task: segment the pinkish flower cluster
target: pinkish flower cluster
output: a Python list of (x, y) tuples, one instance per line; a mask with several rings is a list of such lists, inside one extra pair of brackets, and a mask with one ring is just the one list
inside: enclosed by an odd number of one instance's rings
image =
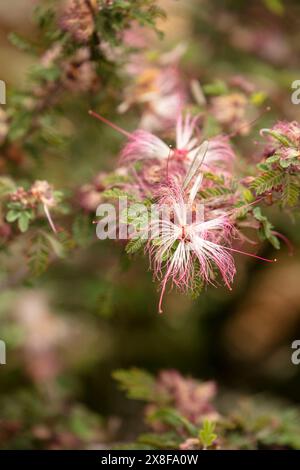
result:
[(125, 89), (124, 98), (118, 109), (120, 113), (124, 113), (130, 108), (136, 105), (142, 106), (142, 113), (139, 127), (145, 130), (154, 132), (172, 127), (176, 122), (177, 116), (182, 112), (187, 100), (187, 92), (180, 73), (179, 60), (185, 51), (185, 46), (180, 44), (172, 51), (162, 55), (155, 61), (146, 60), (142, 54), (136, 54), (132, 56), (127, 68), (128, 75), (132, 77), (132, 84)]
[(97, 2), (94, 0), (69, 0), (65, 2), (65, 4), (60, 19), (60, 25), (63, 30), (68, 32), (77, 42), (82, 43), (86, 43), (91, 37), (93, 33), (95, 28), (93, 15), (94, 15), (97, 8)]
[[(220, 135), (204, 141), (198, 116), (193, 117), (189, 114), (178, 116), (174, 133), (174, 145), (169, 145), (159, 137), (147, 131), (140, 129), (130, 133), (120, 128), (103, 117), (93, 112), (89, 113), (123, 134), (127, 140), (120, 154), (120, 162), (129, 179), (125, 186), (128, 193), (137, 197), (139, 201), (149, 200), (156, 203), (158, 210), (145, 225), (144, 250), (149, 256), (154, 276), (161, 284), (161, 292), (158, 311), (162, 313), (162, 301), (168, 282), (183, 292), (194, 292), (208, 284), (216, 285), (219, 276), (230, 290), (236, 271), (233, 252), (240, 253), (266, 260), (251, 253), (245, 253), (233, 246), (234, 240), (240, 237), (237, 221), (239, 211), (244, 210), (245, 214), (252, 203), (246, 203), (240, 208), (240, 195), (234, 184), (234, 169), (236, 156), (227, 137)], [(199, 204), (201, 208), (201, 218), (197, 217)], [(168, 217), (163, 217), (167, 209)], [(206, 197), (211, 193), (214, 197)]]
[(218, 419), (219, 415), (213, 404), (217, 391), (217, 387), (214, 381), (201, 382), (202, 383), (191, 378), (183, 377), (177, 370), (162, 370), (159, 375), (156, 382), (156, 391), (158, 396), (164, 396), (169, 406), (172, 406), (178, 410), (181, 415), (185, 417), (193, 423), (197, 425), (201, 424), (205, 419), (214, 420)]

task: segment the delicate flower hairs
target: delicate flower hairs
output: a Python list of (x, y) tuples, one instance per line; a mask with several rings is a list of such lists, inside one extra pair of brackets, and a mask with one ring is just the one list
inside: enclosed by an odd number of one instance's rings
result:
[[(151, 188), (151, 199), (156, 202), (158, 209), (144, 227), (145, 252), (149, 254), (150, 266), (156, 279), (162, 284), (158, 310), (162, 314), (162, 303), (168, 281), (184, 292), (192, 291), (200, 284), (216, 284), (216, 276), (218, 271), (224, 283), (230, 290), (236, 271), (235, 263), (232, 253), (236, 252), (268, 262), (276, 261), (245, 252), (232, 247), (232, 241), (240, 235), (234, 223), (234, 214), (242, 208), (221, 206), (217, 208), (207, 206), (198, 194), (203, 184), (205, 170), (215, 174), (228, 174), (233, 167), (234, 153), (226, 137), (220, 136), (202, 142), (196, 134), (197, 117), (185, 116), (180, 115), (177, 120), (176, 131), (176, 147), (171, 149), (163, 140), (147, 131), (139, 129), (132, 133), (127, 132), (94, 111), (88, 113), (123, 134), (128, 140), (121, 152), (120, 160), (122, 164), (131, 166), (140, 161), (146, 165), (163, 164), (166, 170), (161, 181)], [(200, 203), (204, 208), (200, 219), (196, 217), (196, 206)], [(163, 217), (166, 208), (169, 217)]]

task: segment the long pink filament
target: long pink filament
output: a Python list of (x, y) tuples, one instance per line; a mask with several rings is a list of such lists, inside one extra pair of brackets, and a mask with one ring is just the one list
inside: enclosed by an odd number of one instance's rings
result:
[(127, 138), (130, 139), (134, 138), (132, 134), (126, 131), (110, 121), (97, 113), (91, 110), (88, 111), (89, 115), (97, 119), (106, 124), (115, 130), (123, 135)]
[(241, 254), (258, 259), (262, 260), (263, 261), (272, 263), (277, 261), (277, 259), (270, 259), (264, 258), (254, 254), (245, 252), (243, 251), (228, 247), (224, 247), (224, 249), (228, 250)]

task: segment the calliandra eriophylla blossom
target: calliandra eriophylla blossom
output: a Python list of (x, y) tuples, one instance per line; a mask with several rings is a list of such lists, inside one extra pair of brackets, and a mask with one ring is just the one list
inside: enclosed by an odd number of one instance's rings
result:
[[(181, 113), (177, 118), (176, 127), (176, 139), (175, 148), (171, 148), (162, 140), (153, 134), (143, 130), (138, 130), (133, 133), (133, 136), (124, 147), (121, 153), (121, 159), (125, 162), (133, 162), (139, 160), (157, 159), (162, 161), (171, 158), (187, 168), (198, 153), (201, 145), (201, 136), (197, 130), (198, 116), (192, 117), (188, 114), (184, 117)], [(202, 163), (205, 171), (214, 171), (218, 173), (222, 170), (226, 172), (231, 172), (234, 160), (234, 153), (225, 136), (217, 136), (210, 139), (206, 154), (205, 162)]]
[(196, 284), (215, 284), (218, 270), (226, 286), (230, 289), (236, 272), (235, 263), (231, 252), (236, 252), (270, 262), (275, 261), (266, 259), (251, 253), (245, 253), (231, 246), (234, 236), (237, 232), (232, 215), (235, 210), (221, 209), (217, 211), (204, 207), (203, 218), (195, 218), (195, 208), (199, 202), (198, 194), (206, 169), (212, 161), (220, 163), (219, 159), (231, 164), (233, 154), (224, 140), (226, 151), (214, 154), (211, 140), (200, 143), (198, 137), (194, 135), (194, 131), (197, 119), (188, 116), (184, 119), (180, 116), (177, 121), (176, 134), (176, 148), (172, 149), (158, 137), (140, 129), (130, 134), (91, 110), (90, 114), (123, 134), (128, 140), (121, 154), (121, 162), (133, 163), (137, 161), (159, 159), (169, 161), (176, 159), (183, 161), (186, 169), (184, 178), (180, 172), (172, 170), (172, 174), (167, 173), (166, 182), (159, 185), (152, 194), (158, 205), (164, 208), (171, 217), (162, 218), (159, 210), (157, 219), (151, 217), (150, 223), (146, 227), (148, 241), (145, 250), (150, 256), (150, 266), (154, 272), (154, 277), (161, 281), (161, 291), (158, 310), (162, 314), (162, 304), (168, 281), (174, 286), (185, 292), (193, 291)]
[[(210, 210), (207, 216), (205, 210), (201, 212), (200, 219), (196, 217), (195, 211), (197, 211), (196, 198), (204, 176), (199, 172), (199, 168), (203, 162), (208, 148), (207, 140), (202, 145), (198, 155), (191, 165), (183, 184), (179, 183), (177, 179), (171, 178), (159, 188), (157, 195), (157, 203), (165, 209), (161, 212), (157, 211), (157, 218), (151, 219), (150, 225), (147, 229), (150, 237), (145, 248), (150, 257), (150, 264), (154, 272), (154, 277), (161, 281), (161, 290), (158, 313), (162, 313), (162, 302), (168, 281), (184, 292), (193, 291), (196, 284), (215, 284), (216, 270), (219, 272), (225, 284), (230, 290), (236, 271), (235, 263), (232, 254), (234, 252), (246, 255), (269, 262), (276, 261), (266, 259), (251, 253), (247, 253), (234, 248), (231, 245), (236, 230), (231, 217), (233, 212), (224, 211), (223, 215)], [(171, 218), (161, 217), (161, 214), (171, 214)], [(166, 207), (170, 209), (166, 211)]]
[[(128, 140), (121, 152), (120, 160), (124, 164), (131, 164), (138, 161), (142, 161), (146, 162), (155, 161), (166, 163), (168, 159), (178, 164), (178, 171), (180, 172), (182, 167), (186, 170), (199, 152), (202, 141), (201, 136), (197, 130), (198, 116), (192, 117), (188, 114), (185, 117), (180, 114), (177, 119), (176, 128), (175, 148), (170, 148), (170, 146), (157, 136), (143, 129), (138, 129), (134, 132), (130, 133), (112, 123), (102, 116), (90, 110), (89, 114), (107, 124), (125, 136)], [(203, 165), (203, 170), (213, 172), (217, 174), (227, 174), (232, 172), (235, 155), (230, 145), (226, 136), (219, 135), (210, 139)]]

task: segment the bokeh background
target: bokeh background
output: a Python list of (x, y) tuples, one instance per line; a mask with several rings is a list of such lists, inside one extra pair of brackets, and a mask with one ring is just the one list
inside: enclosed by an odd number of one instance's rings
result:
[[(294, 245), (293, 257), (285, 246), (276, 255), (278, 262), (273, 265), (258, 263), (250, 259), (238, 259), (238, 275), (233, 291), (209, 288), (195, 301), (174, 292), (166, 297), (165, 314), (157, 315), (157, 286), (153, 283), (146, 258), (140, 257), (129, 259), (124, 255), (124, 247), (112, 242), (95, 241), (88, 246), (76, 250), (66, 259), (52, 263), (48, 271), (35, 281), (24, 280), (22, 260), (16, 246), (13, 256), (9, 256), (2, 241), (0, 268), (0, 338), (7, 342), (7, 364), (0, 367), (0, 448), (42, 447), (61, 448), (84, 446), (77, 443), (78, 435), (87, 446), (90, 440), (101, 445), (130, 438), (142, 426), (137, 403), (127, 401), (112, 378), (112, 371), (119, 368), (140, 367), (155, 373), (161, 369), (174, 369), (202, 380), (211, 379), (217, 382), (221, 390), (253, 394), (263, 392), (299, 404), (300, 368), (291, 363), (291, 342), (300, 337), (300, 241), (299, 222), (277, 212), (270, 215), (273, 223)], [(154, 36), (149, 47), (165, 53), (180, 42), (187, 44), (181, 65), (184, 75), (208, 83), (217, 79), (227, 81), (232, 75), (241, 74), (266, 94), (273, 110), (254, 125), (249, 136), (244, 136), (242, 146), (256, 152), (253, 136), (258, 129), (278, 119), (300, 119), (300, 107), (291, 103), (291, 83), (300, 77), (300, 5), (298, 1), (180, 0), (161, 0), (160, 4), (167, 11), (167, 19), (159, 25), (166, 35), (163, 41)], [(64, 155), (57, 154), (49, 146), (32, 169), (35, 178), (46, 179), (59, 188), (72, 191), (74, 187), (86, 184), (101, 171), (114, 168), (122, 138), (92, 121), (85, 113), (90, 104), (79, 98), (67, 105), (74, 121), (68, 149)], [(0, 78), (6, 81), (8, 88), (25, 86), (29, 69), (36, 60), (12, 46), (7, 37), (13, 30), (34, 40), (36, 31), (32, 18), (36, 3), (32, 0), (12, 0), (0, 3)], [(127, 117), (118, 120), (133, 129), (138, 117), (132, 110)], [(273, 249), (266, 244), (263, 248), (263, 255), (274, 257)], [(13, 168), (13, 176), (18, 177), (18, 168)]]

